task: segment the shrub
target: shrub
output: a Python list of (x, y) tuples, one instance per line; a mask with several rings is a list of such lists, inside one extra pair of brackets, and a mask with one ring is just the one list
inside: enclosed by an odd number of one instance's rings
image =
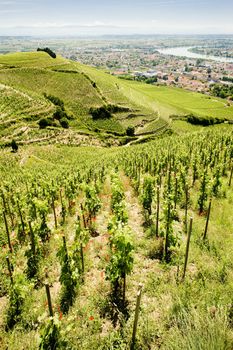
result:
[(128, 136), (134, 136), (135, 134), (135, 127), (133, 126), (128, 126), (126, 130), (127, 137)]
[(15, 140), (12, 140), (11, 144), (10, 144), (12, 148), (12, 152), (16, 153), (18, 150), (18, 145)]
[(89, 112), (92, 116), (94, 120), (99, 119), (108, 119), (112, 117), (111, 113), (113, 113), (126, 112), (130, 110), (128, 109), (130, 108), (121, 106), (113, 105), (109, 104), (109, 105), (102, 106), (97, 108), (90, 108), (90, 110)]
[(38, 122), (40, 129), (44, 129), (48, 126), (54, 125), (53, 124), (53, 122), (51, 118), (42, 118), (42, 120), (41, 118), (39, 122)]
[(60, 120), (64, 118), (67, 118), (67, 115), (65, 111), (59, 107), (57, 107), (57, 108), (53, 115), (53, 118), (57, 120)]
[(38, 52), (41, 51), (45, 52), (51, 56), (51, 57), (55, 59), (56, 58), (56, 54), (49, 48), (48, 47), (44, 48), (38, 48), (37, 50)]
[(192, 124), (197, 125), (207, 126), (217, 124), (224, 123), (225, 119), (222, 119), (215, 117), (216, 118), (208, 116), (202, 117), (196, 116), (192, 114), (191, 114), (187, 116), (187, 121)]
[(60, 124), (63, 128), (68, 129), (69, 127), (69, 122), (67, 118), (65, 117), (64, 117), (60, 120)]
[(91, 108), (90, 110), (90, 114), (91, 114), (93, 119), (95, 120), (100, 119), (108, 119), (112, 117), (112, 116), (107, 107), (108, 106), (101, 106), (103, 107), (95, 108)]
[(48, 95), (45, 93), (44, 92), (44, 97), (54, 104), (54, 105), (58, 106), (62, 109), (64, 109), (64, 103), (61, 99), (57, 97), (52, 95)]

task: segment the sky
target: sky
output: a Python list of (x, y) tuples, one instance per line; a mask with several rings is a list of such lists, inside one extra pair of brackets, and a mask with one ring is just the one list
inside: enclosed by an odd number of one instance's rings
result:
[(115, 34), (233, 34), (233, 0), (116, 0), (62, 0), (0, 0), (0, 35), (92, 35)]

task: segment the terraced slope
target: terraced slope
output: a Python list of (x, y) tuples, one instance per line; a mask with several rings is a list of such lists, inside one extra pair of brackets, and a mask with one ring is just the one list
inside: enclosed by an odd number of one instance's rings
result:
[[(0, 143), (6, 142), (14, 136), (19, 141), (34, 141), (52, 139), (56, 136), (56, 142), (72, 139), (76, 139), (76, 134), (85, 134), (101, 140), (111, 137), (115, 139), (120, 136), (124, 136), (128, 126), (134, 126), (136, 136), (155, 134), (167, 129), (171, 124), (170, 115), (184, 116), (191, 113), (201, 116), (208, 116), (233, 119), (233, 105), (227, 105), (225, 100), (215, 98), (174, 88), (148, 85), (136, 82), (121, 80), (102, 71), (59, 57), (54, 59), (44, 52), (36, 52), (34, 53), (18, 53), (0, 56)], [(52, 118), (56, 107), (45, 98), (43, 94), (50, 94), (59, 98), (64, 101), (66, 111), (70, 118), (70, 129), (66, 130), (56, 127), (50, 127), (45, 130), (39, 130), (38, 122), (43, 116)], [(124, 111), (115, 113), (112, 118), (108, 119), (93, 120), (89, 113), (90, 108), (103, 106), (109, 104), (116, 106), (125, 107)]]

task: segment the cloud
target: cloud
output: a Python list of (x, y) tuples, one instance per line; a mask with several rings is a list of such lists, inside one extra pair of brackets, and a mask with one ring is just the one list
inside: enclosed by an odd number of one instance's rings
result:
[[(205, 4), (209, 4), (209, 1), (207, 0), (163, 0), (156, 1), (146, 0), (143, 2), (143, 6), (151, 6), (155, 7), (157, 6), (162, 7), (166, 7), (172, 5), (179, 6), (183, 6), (185, 5), (190, 6), (191, 4), (199, 6), (200, 5)], [(140, 5), (141, 7), (141, 4)]]
[(0, 10), (0, 15), (8, 14), (19, 13), (26, 12), (24, 10), (18, 9), (8, 9), (4, 10)]
[(16, 1), (2, 1), (0, 0), (0, 5), (3, 6), (7, 6), (16, 5), (17, 4)]
[(67, 23), (45, 22), (39, 22), (31, 25), (19, 26), (1, 26), (0, 24), (0, 28), (10, 28), (14, 29), (19, 28), (26, 28), (24, 29), (30, 28), (41, 29), (39, 28), (46, 29), (50, 29), (48, 28), (54, 29), (58, 28), (59, 29), (67, 29), (71, 28), (75, 29), (84, 28), (127, 28), (132, 26), (122, 25), (116, 25), (116, 24), (99, 21), (93, 21), (95, 22), (85, 23), (75, 24), (74, 22), (73, 24)]

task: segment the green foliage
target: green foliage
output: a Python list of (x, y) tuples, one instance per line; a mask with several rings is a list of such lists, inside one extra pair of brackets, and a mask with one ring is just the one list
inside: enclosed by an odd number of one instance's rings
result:
[(89, 112), (92, 116), (93, 120), (102, 119), (108, 119), (112, 117), (112, 116), (107, 107), (108, 106), (101, 106), (103, 107), (95, 108), (90, 108), (90, 111)]
[(60, 119), (60, 123), (61, 125), (64, 129), (68, 129), (69, 127), (69, 122), (67, 118), (66, 117), (62, 117), (64, 118)]
[(208, 185), (209, 181), (207, 171), (205, 168), (204, 172), (201, 177), (200, 181), (201, 181), (199, 197), (198, 198), (198, 202), (199, 214), (203, 213), (206, 207), (206, 203), (208, 196)]
[(56, 58), (56, 54), (49, 48), (48, 47), (44, 48), (38, 48), (37, 50), (38, 52), (41, 51), (48, 53), (48, 55), (52, 57), (54, 60)]
[(61, 342), (60, 331), (60, 324), (56, 317), (49, 319), (48, 320), (41, 333), (40, 340), (39, 349), (42, 350), (54, 350), (58, 349)]
[(128, 126), (126, 130), (127, 137), (128, 136), (134, 136), (135, 134), (135, 127), (133, 126)]
[(18, 150), (18, 146), (17, 142), (13, 139), (10, 145), (11, 145), (12, 150), (15, 154)]
[(38, 123), (40, 128), (40, 129), (44, 129), (49, 126), (53, 126), (54, 124), (53, 120), (51, 119), (53, 118), (44, 118), (40, 119)]
[(35, 279), (38, 277), (40, 258), (40, 251), (38, 247), (37, 246), (35, 252), (31, 245), (30, 247), (27, 251), (26, 249), (25, 255), (27, 258), (27, 265), (26, 274), (28, 279)]
[(144, 177), (144, 181), (143, 183), (141, 199), (142, 205), (147, 214), (146, 214), (148, 217), (148, 220), (152, 213), (152, 204), (155, 193), (154, 185), (154, 179), (149, 175), (148, 175)]
[(233, 87), (232, 85), (222, 84), (213, 84), (212, 86), (211, 84), (210, 90), (213, 95), (222, 98), (231, 98), (233, 101)]
[(78, 267), (74, 264), (73, 263), (72, 258), (68, 253), (65, 239), (63, 236), (63, 244), (59, 250), (57, 254), (58, 257), (60, 261), (61, 266), (61, 270), (60, 281), (62, 285), (62, 289), (60, 302), (61, 306), (61, 310), (63, 313), (67, 313), (69, 309), (73, 304), (76, 295), (76, 291), (79, 275)]
[(64, 110), (59, 107), (57, 107), (56, 110), (53, 115), (53, 118), (60, 121), (64, 118), (67, 118), (67, 114)]
[(119, 284), (119, 280), (123, 278), (127, 275), (131, 273), (133, 266), (133, 246), (132, 242), (131, 233), (128, 227), (117, 224), (112, 227), (111, 231), (110, 242), (111, 256), (110, 261), (106, 268), (106, 277), (111, 283), (116, 289)]
[(47, 99), (55, 105), (59, 107), (60, 107), (61, 110), (64, 110), (64, 101), (62, 100), (58, 97), (54, 96), (50, 94), (46, 95), (48, 94), (44, 93), (45, 98)]
[(184, 119), (188, 122), (194, 125), (198, 125), (207, 126), (211, 125), (224, 123), (225, 120), (222, 118), (212, 117), (208, 116), (204, 117), (197, 116), (193, 114), (189, 115)]
[(218, 166), (217, 165), (216, 170), (213, 177), (212, 190), (212, 194), (216, 197), (218, 197), (220, 194), (220, 192), (222, 184), (221, 177), (221, 173), (220, 166)]
[(119, 178), (116, 176), (112, 176), (112, 187), (111, 206), (112, 212), (114, 213), (116, 220), (123, 223), (127, 223), (128, 219), (128, 215), (126, 211), (125, 201), (125, 196), (122, 185), (120, 182)]
[(24, 301), (26, 296), (27, 291), (23, 277), (19, 276), (17, 276), (13, 284), (11, 284), (9, 292), (9, 307), (7, 311), (6, 326), (6, 330), (9, 331), (19, 322), (21, 321), (21, 317), (24, 305)]
[(96, 217), (97, 214), (101, 207), (101, 202), (97, 194), (96, 187), (92, 185), (87, 185), (85, 188), (85, 193), (86, 197), (85, 202), (85, 207), (88, 211), (88, 214), (91, 219), (95, 217)]

